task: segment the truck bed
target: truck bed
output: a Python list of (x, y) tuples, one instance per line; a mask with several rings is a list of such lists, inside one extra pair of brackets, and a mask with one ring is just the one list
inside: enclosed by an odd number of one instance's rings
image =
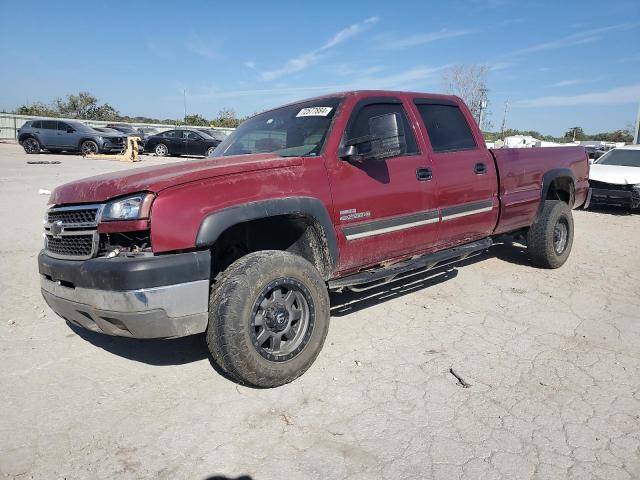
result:
[(500, 216), (495, 230), (496, 234), (507, 232), (530, 226), (533, 222), (538, 210), (541, 198), (541, 186), (543, 182), (544, 175), (560, 169), (569, 171), (575, 182), (575, 194), (574, 207), (582, 205), (585, 201), (588, 189), (588, 164), (584, 147), (551, 147), (549, 148), (529, 148), (493, 149), (489, 150), (494, 159), (498, 173), (499, 196), (501, 205)]

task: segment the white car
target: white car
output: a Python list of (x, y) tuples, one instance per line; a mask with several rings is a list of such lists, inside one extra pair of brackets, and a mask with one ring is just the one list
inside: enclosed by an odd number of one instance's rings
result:
[(591, 189), (590, 198), (585, 206), (598, 204), (615, 205), (635, 209), (640, 208), (640, 144), (615, 148), (611, 150), (593, 162), (590, 167), (589, 180)]

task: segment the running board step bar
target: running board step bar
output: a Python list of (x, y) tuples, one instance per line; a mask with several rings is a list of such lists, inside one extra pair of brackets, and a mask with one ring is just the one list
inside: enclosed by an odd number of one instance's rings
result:
[[(472, 254), (488, 248), (492, 246), (493, 242), (491, 238), (486, 238), (481, 240), (456, 247), (420, 256), (388, 266), (361, 272), (344, 277), (329, 281), (329, 288), (332, 290), (341, 289), (347, 287), (353, 290), (360, 291), (375, 287), (392, 281), (399, 275), (416, 270), (422, 270), (427, 271), (453, 259), (458, 260), (463, 260)], [(355, 288), (351, 288), (356, 286), (370, 284), (376, 282), (371, 287)]]

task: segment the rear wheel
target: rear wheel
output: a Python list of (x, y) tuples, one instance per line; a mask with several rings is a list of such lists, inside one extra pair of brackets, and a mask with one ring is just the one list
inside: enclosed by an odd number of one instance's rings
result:
[(99, 153), (99, 148), (96, 142), (92, 140), (86, 140), (81, 143), (81, 147), (80, 147), (82, 155), (95, 154)]
[(316, 268), (306, 260), (296, 255), (280, 251), (262, 251), (249, 254), (233, 263), (215, 283), (211, 293), (209, 321), (206, 336), (209, 349), (216, 364), (238, 382), (257, 387), (276, 387), (290, 382), (304, 373), (312, 364), (322, 348), (329, 327), (329, 299), (325, 284)]
[(574, 232), (574, 225), (571, 210), (565, 202), (557, 200), (548, 200), (544, 202), (542, 211), (534, 224), (530, 227), (527, 237), (527, 246), (532, 260), (535, 265), (545, 268), (557, 268), (563, 265), (568, 258), (572, 247)]
[(32, 137), (25, 139), (23, 142), (23, 148), (27, 154), (36, 154), (40, 153), (41, 148), (40, 144), (37, 139), (36, 139)]
[(167, 156), (169, 153), (168, 147), (164, 144), (160, 143), (156, 145), (154, 149), (154, 153), (158, 156)]

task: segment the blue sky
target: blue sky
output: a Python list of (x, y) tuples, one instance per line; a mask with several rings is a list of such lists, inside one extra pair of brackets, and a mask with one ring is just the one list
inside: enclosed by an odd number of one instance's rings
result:
[(299, 1), (223, 2), (195, 1), (115, 2), (29, 2), (29, 6), (4, 0), (0, 9), (0, 57), (2, 61), (0, 109), (10, 110), (28, 101), (45, 101), (87, 89), (125, 114), (179, 119), (183, 114), (183, 89), (187, 94), (187, 112), (213, 117), (220, 108), (231, 108), (244, 115), (298, 99), (346, 89), (376, 88), (442, 92), (442, 71), (452, 64), (484, 64), (490, 68), (488, 84), (494, 130), (500, 127), (505, 101), (511, 102), (507, 126), (557, 135), (578, 124), (590, 132), (618, 129), (635, 120), (640, 98), (640, 0), (559, 2), (551, 1), (468, 0), (397, 2), (303, 2)]

